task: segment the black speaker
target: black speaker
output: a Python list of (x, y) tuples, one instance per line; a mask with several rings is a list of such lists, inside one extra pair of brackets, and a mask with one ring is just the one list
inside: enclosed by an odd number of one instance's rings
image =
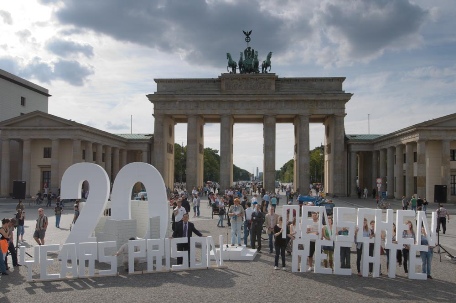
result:
[(447, 185), (435, 185), (434, 190), (434, 202), (439, 203), (446, 203), (447, 201)]
[(26, 186), (26, 182), (24, 181), (13, 181), (13, 199), (25, 199)]

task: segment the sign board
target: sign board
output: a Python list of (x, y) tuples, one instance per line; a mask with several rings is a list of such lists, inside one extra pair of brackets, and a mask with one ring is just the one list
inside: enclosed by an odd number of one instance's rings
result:
[(382, 178), (377, 178), (376, 181), (377, 184), (382, 184)]

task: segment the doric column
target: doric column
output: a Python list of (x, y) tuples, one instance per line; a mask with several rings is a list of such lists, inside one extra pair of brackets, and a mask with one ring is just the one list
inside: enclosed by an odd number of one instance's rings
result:
[(127, 163), (127, 150), (125, 149), (121, 149), (120, 152), (120, 168), (124, 167)]
[(73, 139), (73, 145), (72, 149), (73, 157), (72, 162), (73, 164), (78, 163), (82, 161), (82, 155), (81, 144), (81, 140), (79, 139)]
[[(442, 140), (442, 156), (441, 173), (442, 171), (441, 178), (441, 185), (447, 185), (447, 202), (450, 201), (450, 188), (451, 190), (450, 181), (451, 176), (450, 173), (450, 141), (448, 140)], [(432, 198), (433, 200), (433, 197), (429, 197)]]
[(394, 198), (394, 146), (393, 148), (392, 146), (387, 148), (387, 176), (386, 185), (387, 197), (390, 198)]
[(202, 117), (195, 115), (188, 115), (187, 134), (187, 147), (186, 170), (186, 182), (187, 190), (190, 191), (195, 187), (202, 186), (204, 181), (203, 180), (204, 149), (204, 121)]
[(145, 163), (149, 163), (148, 158), (148, 150), (142, 150), (141, 153), (142, 158), (141, 161)]
[(26, 192), (25, 194), (28, 198), (30, 195), (30, 190), (31, 162), (31, 139), (26, 138), (28, 139), (23, 139), (22, 170), (22, 181), (26, 181)]
[(263, 122), (264, 150), (264, 154), (263, 185), (266, 191), (270, 192), (275, 191), (275, 160), (276, 138), (276, 117), (272, 115), (265, 115)]
[(86, 141), (85, 158), (85, 162), (88, 162), (93, 163), (93, 146), (92, 142)]
[(102, 160), (103, 149), (103, 145), (101, 144), (96, 144), (96, 164), (100, 165), (100, 166), (104, 167)]
[(344, 170), (344, 166), (345, 160), (343, 156), (344, 154), (345, 138), (344, 121), (345, 114), (343, 115), (334, 115), (334, 143), (332, 152), (334, 153), (333, 156), (334, 167), (333, 176), (333, 182), (334, 194), (338, 196), (346, 196), (345, 177)]
[(427, 198), (426, 195), (426, 142), (420, 139), (417, 143), (417, 193), (419, 197), (423, 198)]
[(111, 146), (105, 146), (105, 169), (109, 178), (110, 178), (111, 182), (113, 181), (112, 174), (112, 150)]
[(233, 117), (230, 115), (222, 115), (221, 120), (220, 133), (221, 131), (220, 140), (220, 186), (222, 191), (230, 187), (231, 187), (233, 179)]
[(154, 163), (152, 163), (160, 173), (165, 181), (166, 185), (168, 175), (166, 162), (166, 156), (167, 150), (166, 146), (165, 129), (166, 128), (165, 121), (165, 116), (161, 114), (154, 113), (154, 140), (153, 144), (154, 144), (153, 150), (154, 156)]
[(372, 182), (371, 186), (376, 188), (376, 180), (379, 176), (379, 154), (378, 150), (374, 150), (373, 152), (372, 150)]
[(357, 185), (356, 181), (357, 177), (357, 165), (358, 167), (357, 158), (357, 153), (354, 151), (350, 151), (350, 196), (353, 197), (357, 197)]
[(51, 152), (51, 179), (50, 190), (54, 193), (58, 193), (58, 189), (60, 186), (60, 182), (59, 161), (59, 149), (60, 143), (59, 139), (52, 139)]
[(387, 170), (386, 163), (386, 149), (380, 149), (379, 154), (379, 166), (380, 176), (378, 177), (382, 178), (382, 184), (380, 190), (379, 196), (381, 196), (381, 192), (385, 191), (386, 190), (386, 186), (385, 186)]
[(396, 146), (396, 161), (395, 170), (396, 188), (395, 195), (396, 199), (402, 199), (402, 196), (404, 196), (404, 192), (403, 171), (403, 146), (404, 145), (400, 144)]
[(2, 138), (2, 146), (1, 169), (0, 196), (4, 197), (8, 197), (10, 193), (10, 139), (8, 139)]
[(413, 165), (414, 161), (413, 154), (413, 142), (410, 142), (406, 144), (406, 170), (405, 168), (406, 174), (406, 181), (405, 179), (406, 185), (406, 197), (409, 198), (415, 194), (414, 191), (414, 178)]
[(309, 177), (309, 162), (310, 164), (309, 155), (309, 115), (299, 115), (294, 118), (295, 134), (295, 164), (294, 162), (295, 189), (303, 193), (307, 194), (309, 187), (310, 182)]
[(119, 148), (117, 147), (113, 147), (113, 161), (112, 179), (115, 179), (116, 176), (119, 171), (120, 160), (119, 153)]

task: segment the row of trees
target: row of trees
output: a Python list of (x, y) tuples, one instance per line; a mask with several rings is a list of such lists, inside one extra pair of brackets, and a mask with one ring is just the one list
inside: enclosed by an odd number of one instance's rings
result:
[[(204, 148), (204, 181), (211, 181), (220, 182), (220, 156), (217, 150), (209, 148)], [(174, 171), (175, 173), (174, 177), (176, 181), (181, 182), (186, 182), (186, 176), (185, 172), (186, 166), (187, 152), (186, 147), (180, 145), (175, 143), (174, 147), (175, 167)], [(238, 181), (246, 181), (250, 180), (250, 174), (249, 172), (234, 165), (233, 166), (233, 180)]]
[[(204, 151), (204, 181), (211, 181), (220, 182), (220, 156), (217, 149), (205, 148)], [(323, 147), (317, 147), (310, 151), (310, 156), (309, 169), (310, 179), (312, 183), (318, 183), (323, 181), (323, 168), (324, 166)], [(185, 175), (187, 152), (186, 147), (180, 145), (175, 143), (174, 149), (175, 165), (175, 180), (179, 182), (186, 182), (186, 173)], [(276, 180), (286, 183), (293, 182), (294, 172), (294, 160), (292, 159), (283, 165), (280, 169), (276, 171)], [(233, 181), (249, 181), (251, 175), (248, 171), (233, 165)]]

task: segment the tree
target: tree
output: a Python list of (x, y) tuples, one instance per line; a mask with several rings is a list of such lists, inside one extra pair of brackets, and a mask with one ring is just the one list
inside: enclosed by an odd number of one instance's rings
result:
[[(324, 165), (323, 149), (322, 145), (321, 147), (316, 147), (310, 151), (309, 171), (309, 175), (311, 183), (324, 183), (324, 171), (323, 173)], [(282, 182), (286, 183), (293, 182), (294, 174), (294, 161), (295, 160), (291, 159), (282, 166), (280, 170), (276, 171), (276, 179)]]

